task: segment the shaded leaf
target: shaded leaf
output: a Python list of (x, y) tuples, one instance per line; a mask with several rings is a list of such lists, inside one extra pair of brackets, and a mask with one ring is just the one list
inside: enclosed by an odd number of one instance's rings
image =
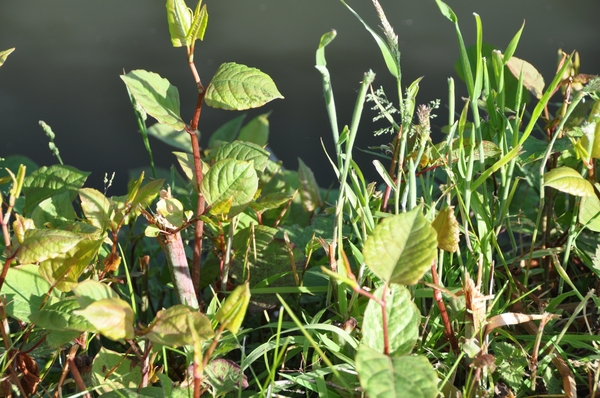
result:
[(159, 123), (155, 123), (147, 129), (148, 134), (173, 147), (191, 153), (192, 151), (190, 134), (183, 130), (177, 130), (168, 125)]
[[(374, 296), (381, 299), (383, 291), (385, 290), (386, 309), (388, 324), (389, 354), (395, 356), (409, 354), (417, 342), (419, 335), (419, 328), (421, 315), (417, 307), (413, 302), (409, 291), (402, 285), (394, 284), (386, 288), (380, 287), (374, 292)], [(367, 305), (364, 315), (362, 330), (363, 337), (362, 342), (380, 353), (384, 353), (383, 332), (382, 308), (376, 301), (370, 300)]]
[(421, 209), (417, 207), (409, 212), (396, 215), (383, 219), (375, 228), (372, 234), (367, 238), (363, 251), (364, 261), (371, 271), (385, 282), (409, 285), (416, 284), (430, 266), (436, 254), (437, 242), (437, 234), (421, 213)]
[(269, 138), (269, 124), (268, 117), (270, 114), (270, 112), (257, 116), (248, 122), (240, 131), (238, 136), (238, 140), (243, 141), (250, 142), (262, 147), (266, 146), (268, 142)]
[(56, 195), (50, 197), (42, 201), (36, 206), (31, 215), (31, 217), (35, 225), (39, 228), (45, 227), (52, 228), (60, 227), (65, 224), (73, 222), (77, 217), (70, 198), (70, 193), (66, 191), (62, 191)]
[(29, 317), (29, 321), (34, 323), (38, 326), (53, 331), (74, 331), (81, 332), (85, 331), (94, 332), (97, 330), (85, 318), (73, 312), (81, 308), (75, 298), (66, 298), (56, 303), (45, 306), (42, 310), (32, 313)]
[[(121, 75), (121, 78), (125, 83), (138, 104), (143, 108), (146, 113), (155, 118), (158, 122), (169, 126), (175, 130), (184, 130), (185, 124), (180, 116), (180, 106), (178, 89), (174, 86), (170, 84), (168, 80), (155, 73), (142, 70), (133, 70), (125, 75)], [(184, 0), (176, 0), (182, 2)]]
[(225, 143), (233, 142), (237, 137), (246, 115), (243, 114), (227, 122), (217, 129), (211, 136), (209, 140), (208, 148), (216, 148), (221, 145)]
[(299, 166), (298, 173), (300, 198), (304, 209), (308, 212), (313, 212), (322, 205), (321, 200), (319, 187), (312, 171), (299, 157), (298, 159)]
[[(39, 311), (47, 293), (50, 289), (50, 284), (38, 274), (38, 265), (28, 264), (10, 268), (6, 276), (2, 289), (2, 294), (4, 297), (7, 315), (15, 318), (22, 322), (28, 323), (31, 313)], [(57, 292), (53, 289), (51, 296), (56, 298)]]
[(128, 340), (134, 338), (134, 327), (133, 329), (134, 316), (133, 311), (129, 304), (120, 298), (112, 297), (94, 301), (83, 309), (74, 311), (75, 314), (82, 316), (97, 329), (97, 331), (109, 339), (117, 341), (123, 339)]
[(245, 389), (249, 386), (247, 378), (243, 373), (238, 365), (232, 361), (225, 359), (218, 358), (210, 362), (205, 369), (207, 380), (213, 388), (215, 396), (220, 396), (230, 392)]
[(216, 108), (221, 108), (227, 110), (244, 110), (259, 107), (277, 98), (283, 98), (271, 78), (260, 70), (235, 63), (224, 63), (219, 67), (207, 89), (205, 99), (207, 105)]
[(569, 194), (577, 196), (594, 196), (594, 189), (591, 183), (584, 178), (574, 169), (567, 167), (557, 167), (544, 175), (544, 186), (548, 186)]
[(93, 386), (98, 388), (101, 393), (107, 393), (111, 391), (126, 388), (137, 389), (142, 382), (141, 366), (135, 366), (132, 360), (127, 357), (124, 357), (122, 353), (111, 351), (103, 346), (95, 357), (92, 365), (91, 380)]
[(410, 397), (415, 398), (434, 398), (438, 396), (437, 379), (437, 374), (425, 356), (407, 356), (391, 357), (377, 352), (366, 345), (360, 344), (356, 358), (356, 369), (358, 373), (361, 386), (370, 398)]
[(453, 253), (458, 250), (459, 238), (459, 226), (455, 216), (453, 207), (447, 207), (440, 211), (432, 223), (432, 227), (436, 230), (437, 234), (438, 246), (439, 248), (448, 252)]
[(586, 196), (582, 197), (580, 202), (578, 218), (580, 223), (585, 225), (589, 229), (596, 232), (600, 232), (600, 201), (596, 195), (591, 196)]

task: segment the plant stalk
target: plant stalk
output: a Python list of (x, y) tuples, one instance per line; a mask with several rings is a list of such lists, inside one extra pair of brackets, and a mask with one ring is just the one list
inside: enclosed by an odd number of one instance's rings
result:
[(189, 268), (182, 239), (180, 233), (160, 234), (158, 240), (166, 256), (174, 287), (177, 295), (181, 303), (197, 309), (199, 308), (196, 292)]

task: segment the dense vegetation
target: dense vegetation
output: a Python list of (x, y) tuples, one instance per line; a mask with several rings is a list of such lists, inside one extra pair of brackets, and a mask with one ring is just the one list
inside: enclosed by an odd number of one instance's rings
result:
[[(123, 196), (111, 196), (85, 185), (88, 174), (62, 163), (51, 127), (41, 122), (60, 164), (38, 168), (19, 155), (2, 159), (0, 224), (3, 232), (0, 282), (1, 396), (103, 396), (107, 397), (268, 396), (470, 397), (481, 396), (596, 396), (598, 384), (598, 297), (595, 292), (600, 272), (600, 190), (594, 168), (600, 155), (600, 79), (579, 72), (579, 55), (564, 54), (549, 85), (531, 64), (513, 56), (524, 28), (520, 29), (503, 51), (484, 45), (480, 18), (476, 15), (476, 45), (466, 49), (455, 13), (443, 2), (436, 0), (442, 14), (455, 26), (459, 51), (459, 70), (470, 97), (458, 102), (453, 78), (448, 80), (448, 98), (419, 104), (419, 81), (403, 83), (397, 37), (377, 0), (373, 0), (383, 33), (373, 30), (342, 0), (374, 39), (397, 85), (386, 88), (374, 86), (375, 73), (367, 70), (358, 89), (354, 114), (348, 125), (339, 125), (325, 51), (337, 32), (324, 33), (316, 51), (316, 67), (321, 75), (336, 153), (325, 153), (339, 180), (336, 189), (319, 188), (311, 170), (301, 161), (298, 170), (285, 170), (266, 149), (269, 133), (267, 113), (245, 123), (241, 114), (212, 133), (207, 149), (199, 146), (197, 131), (203, 106), (241, 111), (283, 98), (271, 78), (257, 69), (231, 62), (222, 64), (211, 79), (201, 79), (194, 64), (195, 44), (203, 39), (209, 18), (205, 4), (189, 10), (183, 0), (167, 0), (167, 21), (173, 46), (183, 47), (199, 94), (190, 123), (181, 116), (178, 89), (156, 73), (138, 69), (122, 75), (150, 160), (150, 168), (131, 182)], [(375, 133), (390, 135), (389, 144), (371, 154), (381, 182), (368, 182), (352, 156), (364, 106), (372, 107), (387, 125)], [(179, 168), (166, 171), (153, 167), (150, 135), (173, 145)], [(441, 102), (450, 109), (442, 141), (433, 142), (430, 123)], [(0, 66), (13, 50), (0, 52)]]

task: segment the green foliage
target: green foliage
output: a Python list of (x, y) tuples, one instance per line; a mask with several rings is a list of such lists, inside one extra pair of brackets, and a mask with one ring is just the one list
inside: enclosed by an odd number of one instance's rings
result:
[[(373, 38), (395, 83), (396, 97), (373, 87), (375, 71), (366, 72), (358, 89), (354, 114), (340, 130), (325, 49), (334, 49), (335, 30), (322, 36), (316, 52), (316, 67), (322, 76), (325, 103), (336, 148), (330, 159), (339, 187), (325, 190), (318, 186), (313, 171), (300, 159), (298, 170), (285, 170), (266, 149), (271, 131), (268, 110), (244, 124), (245, 115), (238, 115), (209, 135), (207, 148), (199, 148), (200, 115), (203, 105), (234, 111), (256, 108), (282, 96), (269, 76), (256, 69), (230, 62), (223, 64), (205, 87), (193, 62), (196, 40), (203, 40), (208, 20), (207, 6), (199, 1), (193, 11), (183, 0), (166, 1), (168, 27), (173, 47), (184, 47), (199, 98), (190, 124), (183, 122), (177, 88), (152, 71), (134, 70), (122, 76), (151, 160), (149, 135), (179, 150), (173, 153), (183, 173), (153, 169), (153, 178), (146, 182), (144, 172), (135, 174), (123, 196), (111, 196), (84, 185), (89, 174), (64, 164), (40, 168), (32, 161), (16, 156), (0, 160), (1, 223), (3, 233), (0, 284), (5, 388), (23, 389), (21, 395), (34, 396), (37, 385), (24, 377), (32, 374), (50, 394), (81, 395), (56, 375), (70, 371), (79, 389), (103, 396), (287, 396), (296, 392), (302, 395), (391, 397), (492, 396), (499, 385), (515, 396), (555, 393), (593, 395), (586, 383), (597, 359), (594, 288), (599, 280), (600, 189), (596, 171), (599, 150), (600, 79), (579, 73), (579, 54), (562, 57), (557, 74), (548, 85), (534, 66), (514, 56), (523, 28), (516, 33), (504, 51), (484, 44), (481, 18), (475, 14), (476, 43), (467, 49), (454, 11), (441, 0), (435, 0), (441, 12), (453, 25), (459, 45), (458, 69), (469, 96), (456, 119), (454, 80), (449, 80), (449, 118), (441, 140), (431, 122), (440, 100), (419, 105), (417, 96), (422, 77), (407, 85), (402, 80), (398, 39), (378, 0), (373, 1), (383, 34), (379, 34), (341, 0)], [(373, 164), (382, 181), (369, 182), (353, 155), (365, 102), (371, 102), (384, 126), (377, 132), (391, 132), (393, 137)], [(550, 101), (560, 90), (562, 105), (554, 108)], [(78, 362), (83, 354), (90, 357), (89, 365)], [(147, 115), (158, 121), (146, 129)], [(0, 52), (1, 65), (12, 50)], [(525, 112), (532, 92), (532, 113)]]

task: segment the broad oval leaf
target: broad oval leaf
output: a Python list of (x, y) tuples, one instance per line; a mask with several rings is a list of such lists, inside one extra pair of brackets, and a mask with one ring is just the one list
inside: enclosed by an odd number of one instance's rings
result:
[(32, 313), (29, 317), (30, 322), (34, 323), (39, 327), (54, 331), (73, 331), (84, 332), (82, 331), (96, 332), (96, 328), (83, 317), (74, 312), (81, 308), (75, 298), (68, 298), (59, 302), (45, 306), (42, 310)]
[(191, 153), (192, 151), (190, 134), (183, 130), (177, 130), (168, 125), (159, 123), (155, 123), (147, 129), (148, 135), (152, 136), (173, 147)]
[(145, 112), (153, 117), (159, 122), (167, 125), (171, 127), (175, 130), (184, 130), (185, 124), (180, 116), (180, 106), (178, 89), (174, 86), (166, 79), (155, 73), (144, 70), (134, 70), (124, 75), (120, 76), (139, 105), (143, 108)]
[(523, 85), (540, 100), (542, 97), (545, 84), (543, 76), (538, 71), (535, 67), (528, 62), (519, 58), (512, 56), (506, 64), (513, 76), (518, 79), (522, 72), (523, 78)]
[(90, 279), (79, 283), (73, 290), (73, 292), (79, 304), (82, 309), (95, 302), (103, 299), (114, 298), (119, 298), (118, 294), (106, 284)]
[[(224, 159), (214, 164), (204, 178), (200, 188), (202, 193), (205, 197), (208, 204), (216, 208), (221, 207), (222, 203), (232, 202), (227, 212), (230, 217), (238, 214), (245, 209), (252, 200), (258, 188), (258, 178), (254, 167), (254, 163), (250, 161), (241, 161), (233, 159)], [(216, 213), (211, 209), (212, 214), (221, 214), (222, 212)]]
[(112, 340), (117, 341), (122, 339), (129, 340), (134, 337), (134, 330), (133, 326), (134, 320), (134, 316), (133, 311), (129, 304), (120, 298), (110, 297), (112, 298), (106, 298), (93, 302), (83, 309), (74, 311), (75, 314), (83, 317), (98, 330), (99, 333)]
[(421, 208), (417, 207), (409, 212), (396, 215), (383, 219), (375, 228), (372, 234), (368, 237), (363, 250), (364, 262), (379, 278), (388, 283), (397, 283), (405, 285), (411, 285), (417, 283), (430, 266), (436, 254), (437, 242), (437, 233), (422, 214)]
[(192, 344), (193, 340), (188, 325), (188, 316), (192, 318), (192, 322), (200, 339), (204, 341), (213, 337), (214, 333), (212, 329), (210, 320), (203, 314), (186, 305), (178, 304), (167, 309), (159, 311), (155, 318), (144, 333), (146, 337), (156, 344), (165, 345), (175, 347)]
[(425, 356), (407, 356), (391, 357), (380, 353), (361, 343), (358, 350), (356, 358), (356, 367), (362, 387), (370, 398), (391, 398), (396, 397), (401, 398), (405, 397), (418, 398), (434, 398), (438, 396), (438, 390), (437, 385), (438, 381), (437, 374)]
[(25, 231), (24, 240), (19, 251), (19, 261), (22, 263), (36, 263), (63, 256), (67, 252), (76, 246), (84, 237), (69, 231), (53, 229), (34, 229)]
[[(583, 197), (582, 196), (579, 208), (579, 222), (589, 229), (596, 232), (600, 232), (600, 201), (596, 195), (591, 196)], [(596, 184), (597, 189), (599, 184)]]
[(244, 110), (259, 107), (277, 98), (283, 98), (272, 79), (266, 74), (257, 69), (235, 63), (224, 63), (219, 68), (215, 74), (207, 89), (205, 100), (208, 105), (215, 108), (221, 108), (227, 110)]
[[(141, 366), (136, 366), (131, 359), (120, 352), (111, 351), (103, 346), (95, 357), (92, 365), (91, 378), (91, 383), (98, 391), (100, 396), (104, 396), (104, 393), (124, 388), (138, 389), (142, 381), (142, 377)], [(163, 397), (170, 396), (163, 394)], [(124, 395), (118, 395), (120, 398)]]
[(559, 167), (550, 171), (544, 175), (544, 186), (548, 186), (569, 194), (582, 197), (595, 195), (593, 186), (589, 181), (584, 178), (575, 170), (569, 167)]
[(269, 156), (269, 152), (264, 149), (255, 143), (243, 141), (235, 141), (230, 143), (219, 146), (215, 155), (215, 161), (217, 161), (230, 158), (242, 161), (253, 161), (255, 170), (258, 172), (262, 172), (266, 167)]
[(459, 226), (455, 216), (453, 207), (447, 207), (440, 211), (432, 223), (432, 227), (436, 230), (437, 234), (438, 247), (443, 250), (452, 253), (456, 252), (458, 250), (459, 238)]
[(92, 188), (83, 188), (79, 190), (79, 195), (81, 202), (81, 208), (87, 219), (92, 225), (103, 231), (109, 226), (111, 214), (112, 213), (110, 201), (100, 192)]
[[(410, 293), (406, 287), (396, 284), (391, 284), (385, 291), (386, 311), (388, 323), (389, 354), (395, 356), (409, 354), (412, 350), (419, 337), (419, 328), (421, 315), (417, 307), (413, 302)], [(381, 306), (374, 300), (370, 300), (367, 305), (364, 315), (362, 330), (363, 338), (361, 342), (381, 353), (384, 353), (382, 310)], [(384, 287), (379, 287), (374, 293), (375, 297), (382, 298)]]
[[(4, 297), (7, 315), (15, 318), (28, 324), (31, 313), (39, 311), (47, 293), (50, 289), (50, 284), (38, 274), (38, 265), (28, 264), (9, 268), (6, 278), (2, 287), (2, 294)], [(57, 291), (53, 289), (51, 295), (57, 297)]]

